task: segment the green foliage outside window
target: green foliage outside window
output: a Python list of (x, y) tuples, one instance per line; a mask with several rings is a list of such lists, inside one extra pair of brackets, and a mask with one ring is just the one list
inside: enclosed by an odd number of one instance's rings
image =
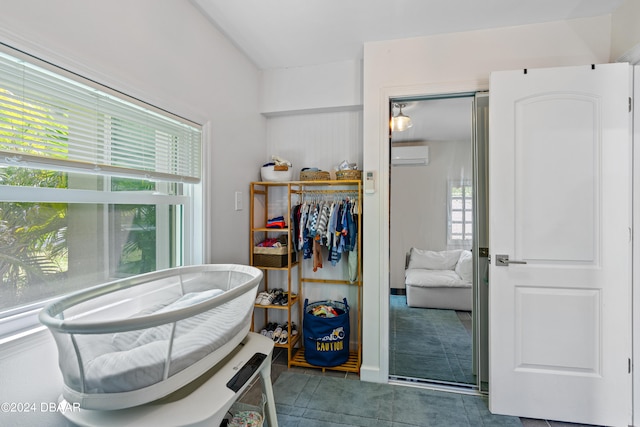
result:
[[(27, 283), (42, 282), (52, 276), (63, 274), (67, 268), (66, 232), (67, 228), (67, 205), (63, 203), (39, 203), (1, 202), (0, 207), (0, 276), (3, 288), (10, 287), (19, 295)], [(51, 114), (44, 107), (24, 102), (13, 97), (9, 91), (0, 88), (0, 150), (16, 150), (15, 145), (21, 146), (20, 152), (27, 154), (39, 153), (45, 149), (56, 157), (64, 158), (67, 152), (67, 127), (57, 122)], [(5, 167), (0, 170), (0, 184), (12, 186), (58, 188), (67, 188), (67, 175), (61, 172), (45, 170), (32, 170), (19, 167)]]
[[(40, 286), (61, 286), (70, 273), (69, 268), (68, 215), (70, 207), (68, 203), (53, 203), (33, 201), (25, 202), (0, 201), (0, 293), (2, 300), (0, 308), (19, 305), (64, 291), (64, 289), (45, 289)], [(0, 88), (0, 150), (10, 157), (22, 154), (41, 155), (63, 159), (67, 158), (68, 148), (68, 127), (60, 122), (65, 120), (64, 114), (53, 115), (44, 107), (19, 100), (8, 91)], [(111, 205), (112, 218), (110, 243), (120, 242), (113, 252), (116, 259), (115, 270), (111, 274), (123, 276), (156, 270), (156, 205)], [(25, 168), (18, 166), (0, 167), (0, 185), (24, 187), (56, 188), (60, 189), (69, 188), (68, 174), (57, 171)], [(110, 178), (110, 191), (155, 191), (155, 183), (143, 180), (120, 178)]]

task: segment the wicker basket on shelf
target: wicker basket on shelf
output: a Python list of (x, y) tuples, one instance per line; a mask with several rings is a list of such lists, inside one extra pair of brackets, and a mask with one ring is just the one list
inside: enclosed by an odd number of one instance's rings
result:
[(305, 170), (300, 172), (300, 180), (303, 181), (311, 181), (326, 180), (330, 180), (330, 173), (326, 171), (313, 171)]
[(361, 180), (362, 176), (362, 171), (360, 170), (339, 170), (341, 171), (336, 171), (336, 179), (339, 180)]
[[(260, 267), (275, 267), (277, 268), (286, 267), (288, 262), (288, 246), (276, 247), (263, 247), (253, 246), (253, 265)], [(296, 262), (296, 252), (291, 252), (291, 258), (292, 262)]]

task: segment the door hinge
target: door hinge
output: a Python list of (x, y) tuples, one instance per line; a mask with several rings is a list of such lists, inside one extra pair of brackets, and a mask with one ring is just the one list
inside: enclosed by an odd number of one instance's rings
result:
[(631, 373), (632, 366), (631, 365), (631, 360), (632, 359), (628, 358), (628, 373)]
[(630, 96), (628, 100), (629, 103), (628, 108), (629, 108), (629, 112), (632, 112), (632, 99)]

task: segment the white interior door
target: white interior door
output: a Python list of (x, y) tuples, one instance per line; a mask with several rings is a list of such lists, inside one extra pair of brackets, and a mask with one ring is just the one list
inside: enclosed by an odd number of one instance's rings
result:
[[(630, 67), (624, 63), (594, 66), (524, 70), (493, 73), (490, 80), (489, 215), (491, 265), (489, 298), (490, 362), (489, 402), (491, 411), (496, 413), (592, 424), (628, 426), (631, 422), (631, 158), (629, 101), (630, 87)], [(497, 263), (498, 255), (507, 255), (511, 261), (521, 261), (527, 264)]]

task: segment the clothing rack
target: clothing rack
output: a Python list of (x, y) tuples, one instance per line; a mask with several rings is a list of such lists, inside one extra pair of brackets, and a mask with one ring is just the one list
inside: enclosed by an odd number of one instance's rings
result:
[(330, 189), (328, 190), (302, 190), (295, 193), (301, 196), (300, 199), (300, 203), (308, 202), (333, 201), (338, 201), (338, 199), (344, 199), (358, 203), (359, 193), (357, 190), (349, 189)]
[(336, 189), (314, 190), (308, 190), (304, 190), (294, 191), (295, 194), (299, 194), (303, 196), (306, 195), (329, 195), (344, 194), (353, 195), (356, 200), (359, 196), (358, 190), (350, 189)]
[[(355, 304), (351, 303), (354, 308), (352, 312), (357, 317), (355, 328), (351, 331), (355, 338), (356, 348), (351, 350), (349, 360), (342, 365), (330, 368), (322, 367), (323, 372), (328, 369), (359, 373), (362, 357), (362, 326), (361, 322), (362, 304), (362, 218), (358, 223), (356, 248), (357, 260), (357, 276), (355, 281), (351, 280), (316, 278), (301, 272), (298, 278), (298, 283), (300, 294), (304, 294), (303, 286), (345, 285), (357, 287), (357, 295)], [(361, 214), (362, 194), (362, 180), (334, 180), (332, 181), (313, 181), (292, 183), (290, 187), (290, 194), (299, 196), (299, 203), (334, 202), (342, 202), (345, 198), (351, 203), (355, 213)], [(315, 367), (306, 362), (301, 348), (290, 361), (290, 365), (310, 368)], [(303, 317), (302, 306), (298, 316)], [(293, 205), (290, 198), (290, 210)]]
[(296, 191), (296, 193), (301, 194), (326, 194), (345, 193), (354, 194), (358, 197), (358, 190), (299, 190), (301, 191)]

